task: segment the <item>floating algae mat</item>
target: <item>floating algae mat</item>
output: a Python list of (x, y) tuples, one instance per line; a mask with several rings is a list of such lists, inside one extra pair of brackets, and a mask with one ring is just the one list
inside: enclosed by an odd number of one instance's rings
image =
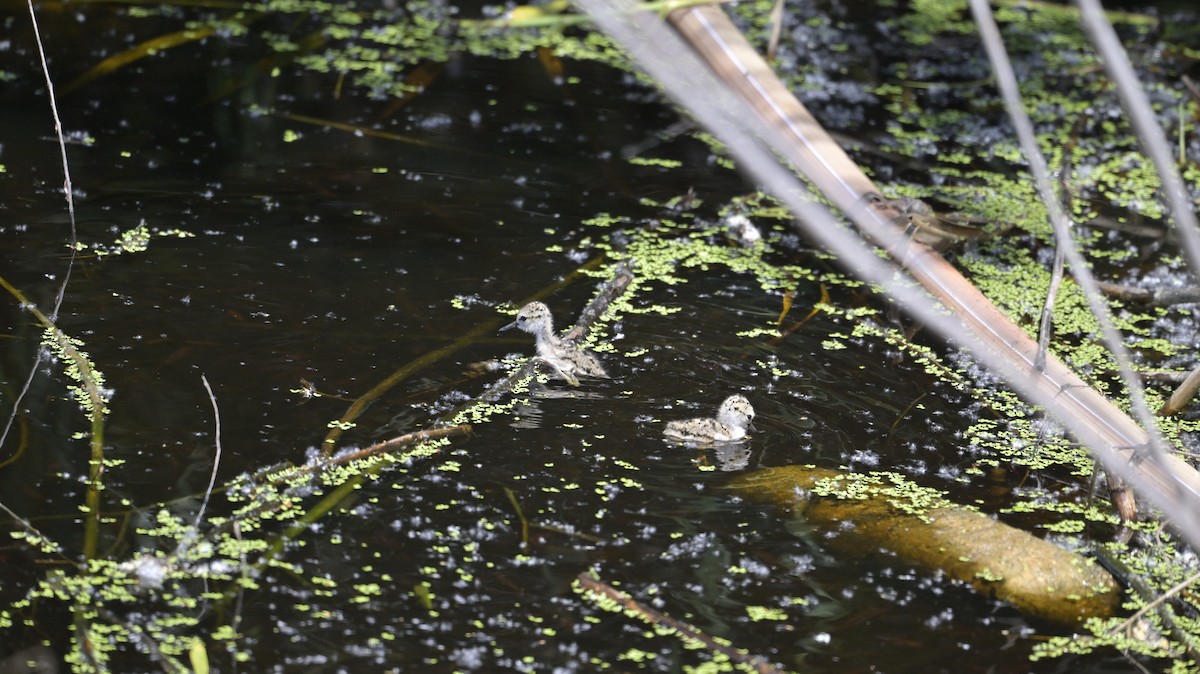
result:
[(798, 510), (812, 525), (839, 533), (829, 545), (852, 551), (887, 549), (909, 563), (929, 569), (937, 569), (976, 588), (981, 593), (1008, 602), (1026, 614), (1066, 624), (1078, 624), (1090, 617), (1111, 617), (1122, 596), (1113, 577), (1093, 561), (972, 510), (951, 503), (934, 490), (917, 487), (892, 474), (850, 474), (808, 466), (786, 466), (759, 470), (736, 478), (726, 485), (744, 497)]

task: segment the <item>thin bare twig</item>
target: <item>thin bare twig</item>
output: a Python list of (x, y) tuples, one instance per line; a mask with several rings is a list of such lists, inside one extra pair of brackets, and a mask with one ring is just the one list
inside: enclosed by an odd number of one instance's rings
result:
[(1050, 281), (1042, 311), (1039, 328), (1038, 351), (1035, 361), (1035, 367), (1039, 372), (1045, 369), (1046, 359), (1053, 330), (1053, 312), (1058, 292), (1064, 278), (1065, 251), (1060, 241), (1056, 236), (1055, 249)]
[[(1039, 327), (1038, 350), (1034, 365), (1039, 372), (1044, 371), (1051, 338), (1053, 331), (1053, 313), (1058, 293), (1064, 278), (1065, 250), (1056, 235), (1050, 283), (1044, 303)], [(1076, 120), (1070, 141), (1064, 149), (1059, 181), (1064, 208), (1063, 212), (1071, 212), (1070, 204), (1073, 197), (1069, 187), (1067, 178), (1070, 172), (1071, 159), (1082, 124), (1085, 117), (1081, 116)]]
[[(57, 321), (57, 316), (65, 297), (66, 288), (70, 278), (77, 251), (77, 237), (72, 185), (66, 151), (66, 144), (55, 98), (53, 82), (50, 75), (37, 20), (32, 0), (28, 0), (28, 6), (31, 22), (43, 72), (46, 81), (49, 102), (61, 155), (64, 175), (64, 191), (67, 204), (71, 229), (69, 246), (70, 254), (62, 282), (59, 287), (54, 305), (49, 314), (50, 321)], [(29, 391), (40, 364), (46, 357), (45, 349), (38, 349), (29, 373), (18, 394), (14, 397), (12, 409), (0, 434), (0, 446), (3, 446), (20, 409), (22, 401)]]
[(1170, 146), (1123, 48), (1099, 0), (1075, 0), (1074, 4), (1079, 8), (1082, 26), (1099, 53), (1145, 153), (1153, 162), (1161, 183), (1162, 192), (1179, 234), (1193, 277), (1200, 278), (1200, 227), (1187, 191), (1173, 159)]
[(64, 194), (68, 209), (71, 232), (69, 248), (71, 252), (66, 273), (60, 286), (53, 309), (48, 313), (52, 321), (57, 321), (57, 317), (65, 296), (65, 292), (71, 273), (77, 250), (77, 232), (73, 194), (73, 189), (70, 173), (65, 139), (55, 97), (55, 88), (49, 72), (48, 65), (32, 0), (28, 0), (28, 6), (31, 22), (43, 72), (46, 81), (48, 98), (60, 151), (64, 177)]
[(215, 453), (211, 475), (201, 506), (198, 510), (194, 524), (194, 528), (198, 529), (202, 520), (211, 495), (214, 488), (222, 455), (221, 440), (221, 420), (215, 395), (205, 375), (201, 374), (202, 381), (208, 395), (214, 414), (214, 421)]

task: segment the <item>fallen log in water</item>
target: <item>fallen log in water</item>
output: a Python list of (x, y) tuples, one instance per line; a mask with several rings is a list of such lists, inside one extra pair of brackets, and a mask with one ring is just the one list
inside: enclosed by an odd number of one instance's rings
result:
[(810, 466), (787, 466), (760, 470), (734, 478), (726, 487), (747, 498), (802, 512), (808, 523), (839, 534), (828, 541), (831, 546), (849, 552), (884, 550), (915, 566), (938, 571), (971, 585), (982, 594), (1008, 602), (1027, 615), (1072, 625), (1093, 617), (1110, 617), (1118, 607), (1122, 594), (1111, 575), (1091, 560), (974, 511), (951, 503), (938, 496), (930, 500), (911, 496), (932, 490), (900, 488), (879, 476), (849, 474)]

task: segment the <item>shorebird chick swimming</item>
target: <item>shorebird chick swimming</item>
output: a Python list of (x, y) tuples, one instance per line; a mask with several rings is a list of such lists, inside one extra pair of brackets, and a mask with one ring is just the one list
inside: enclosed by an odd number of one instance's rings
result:
[(749, 402), (743, 395), (735, 394), (724, 400), (720, 406), (715, 418), (697, 418), (686, 420), (668, 422), (664, 430), (664, 435), (667, 439), (700, 444), (735, 442), (743, 439), (756, 414)]
[(575, 375), (605, 378), (609, 376), (595, 355), (556, 335), (553, 330), (552, 316), (548, 307), (543, 303), (534, 301), (521, 308), (515, 320), (500, 329), (502, 331), (515, 327), (536, 337), (536, 348), (538, 357), (555, 369), (557, 375), (572, 385), (578, 386), (579, 382)]

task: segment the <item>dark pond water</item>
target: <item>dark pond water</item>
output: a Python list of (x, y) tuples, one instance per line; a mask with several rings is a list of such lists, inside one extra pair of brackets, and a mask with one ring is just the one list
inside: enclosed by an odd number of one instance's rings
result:
[[(353, 400), (411, 360), (445, 346), (482, 323), (508, 320), (501, 310), (549, 286), (600, 253), (587, 242), (610, 234), (582, 223), (600, 213), (663, 218), (671, 213), (645, 204), (693, 192), (705, 199), (699, 215), (748, 188), (695, 140), (675, 140), (654, 152), (684, 162), (673, 170), (627, 164), (620, 150), (651, 138), (677, 117), (627, 77), (598, 65), (567, 63), (574, 84), (555, 86), (534, 59), (455, 58), (428, 90), (399, 112), (354, 93), (332, 100), (333, 79), (287, 72), (214, 100), (210, 92), (254, 63), (213, 40), (147, 60), (59, 99), (65, 129), (88, 142), (69, 146), (80, 242), (107, 243), (139, 223), (194, 236), (155, 238), (146, 252), (75, 261), (58, 325), (81, 341), (113, 391), (106, 430), (107, 470), (102, 545), (121, 561), (143, 543), (121, 526), (204, 490), (213, 458), (213, 416), (201, 376), (211, 382), (221, 412), (222, 480), (278, 462), (302, 462)], [(778, 343), (737, 334), (773, 325), (783, 300), (750, 276), (715, 267), (682, 271), (686, 283), (645, 288), (636, 303), (678, 309), (673, 315), (630, 314), (600, 337), (618, 348), (604, 357), (614, 378), (534, 393), (518, 416), (500, 415), (433, 457), (381, 474), (302, 534), (235, 604), (214, 602), (200, 618), (218, 625), (238, 610), (242, 664), (207, 644), (217, 671), (677, 671), (709, 659), (629, 617), (600, 610), (572, 590), (571, 581), (587, 570), (672, 617), (795, 671), (978, 672), (1128, 671), (1129, 663), (1113, 655), (1029, 663), (1031, 644), (1064, 628), (1028, 621), (1015, 610), (882, 554), (836, 555), (802, 519), (742, 501), (718, 488), (727, 476), (711, 451), (677, 448), (661, 441), (661, 420), (707, 413), (730, 392), (747, 394), (759, 412), (745, 469), (803, 462), (901, 470), (964, 501), (992, 499), (986, 479), (966, 486), (947, 477), (972, 461), (955, 446), (966, 401), (903, 357), (867, 340), (829, 351), (824, 340), (850, 326), (819, 315)], [(60, 193), (61, 165), (36, 71), (26, 62), (0, 107), (0, 274), (42, 309), (49, 309), (67, 266), (69, 226)], [(78, 406), (67, 398), (60, 366), (42, 363), (3, 452), (25, 452), (0, 472), (0, 501), (77, 555), (88, 450)], [(472, 363), (534, 350), (526, 334), (486, 336), (420, 370), (380, 398), (342, 439), (343, 446), (362, 446), (419, 428), (498, 377), (464, 375)], [(6, 416), (32, 365), (41, 330), (9, 300), (0, 381)], [(0, 653), (47, 640), (58, 653), (70, 649), (61, 606), (30, 609), (33, 624), (0, 632)], [(5, 544), (4, 600), (21, 596), (41, 569), (19, 545)], [(594, 293), (594, 280), (569, 283), (547, 299), (561, 325), (569, 324)], [(56, 41), (61, 28), (46, 35), (60, 77), (77, 76), (82, 50)], [(363, 135), (286, 118), (288, 112), (372, 127), (420, 142)], [(826, 268), (803, 247), (776, 242), (778, 259)], [(817, 283), (798, 285), (794, 312), (805, 312), (821, 297)], [(25, 27), (18, 29), (8, 55), (32, 63)], [(123, 654), (113, 671), (155, 671), (150, 662)], [(855, 291), (834, 288), (833, 302), (854, 306), (867, 300)], [(297, 395), (306, 380), (326, 396)], [(532, 526), (525, 543), (516, 504)]]

